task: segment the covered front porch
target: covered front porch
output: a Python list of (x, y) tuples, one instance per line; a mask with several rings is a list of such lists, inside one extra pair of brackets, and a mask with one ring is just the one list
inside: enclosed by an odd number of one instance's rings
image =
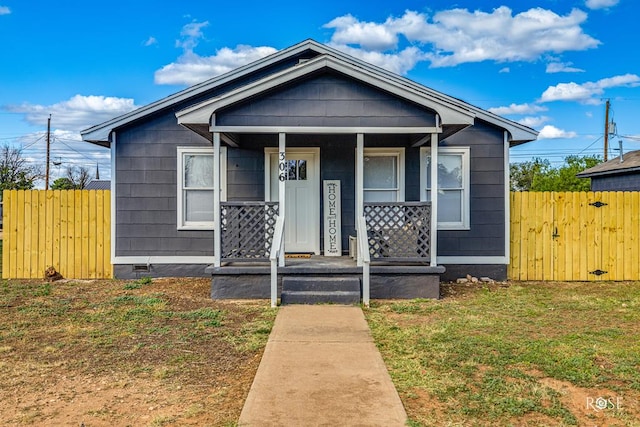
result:
[[(253, 152), (264, 151), (264, 200), (222, 201), (222, 190), (214, 191), (214, 229), (221, 231), (214, 236), (215, 263), (206, 270), (213, 276), (212, 293), (213, 298), (234, 298), (267, 297), (275, 307), (280, 297), (282, 302), (290, 301), (289, 293), (302, 292), (303, 282), (317, 290), (327, 278), (350, 291), (330, 285), (335, 292), (357, 292), (357, 301), (368, 305), (371, 298), (439, 298), (439, 276), (445, 269), (436, 263), (437, 239), (436, 217), (432, 213), (437, 203), (437, 191), (429, 187), (430, 199), (425, 201), (427, 192), (421, 190), (422, 198), (414, 191), (405, 202), (404, 181), (419, 182), (424, 171), (415, 166), (405, 170), (404, 149), (412, 159), (425, 143), (438, 147), (438, 132), (424, 134), (425, 129), (409, 129), (409, 134), (367, 135), (360, 133), (346, 135), (340, 130), (343, 142), (341, 150), (331, 150), (321, 142), (333, 138), (332, 133), (321, 135), (300, 133), (288, 134), (282, 132), (265, 136), (265, 145), (251, 146)], [(221, 157), (221, 148), (227, 138), (213, 131), (214, 162)], [(371, 170), (378, 163), (391, 165), (379, 173)], [(347, 171), (335, 172), (330, 165), (345, 164)], [(239, 149), (243, 141), (253, 139), (239, 135), (234, 139)], [(430, 178), (424, 181), (437, 182), (437, 169), (432, 168)], [(437, 162), (437, 149), (430, 149), (430, 162)], [(214, 176), (214, 188), (220, 189), (222, 176)], [(312, 144), (320, 142), (317, 147), (300, 147), (302, 140)], [(299, 154), (317, 152), (317, 161)], [(354, 161), (340, 161), (350, 151)], [(336, 176), (349, 177), (341, 188), (341, 181)], [(296, 142), (294, 147), (287, 147), (288, 138)], [(216, 163), (213, 171), (225, 170)], [(278, 147), (270, 146), (277, 139)], [(403, 141), (395, 145), (388, 141)], [(302, 179), (307, 187), (300, 187)], [(320, 152), (325, 152), (320, 163)]]

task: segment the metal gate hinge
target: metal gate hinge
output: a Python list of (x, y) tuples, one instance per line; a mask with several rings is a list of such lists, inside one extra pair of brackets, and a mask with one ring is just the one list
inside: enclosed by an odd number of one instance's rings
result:
[(605, 271), (602, 270), (599, 269), (589, 272), (589, 274), (593, 274), (597, 276), (600, 276), (609, 272)]
[(590, 203), (588, 204), (597, 208), (599, 208), (607, 205), (607, 203), (604, 203), (600, 201), (595, 201), (597, 202)]

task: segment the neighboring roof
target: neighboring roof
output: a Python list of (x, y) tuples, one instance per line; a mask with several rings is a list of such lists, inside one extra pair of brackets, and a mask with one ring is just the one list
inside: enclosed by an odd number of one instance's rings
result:
[(585, 170), (577, 174), (576, 176), (582, 178), (588, 178), (596, 176), (621, 174), (628, 173), (640, 172), (640, 150), (636, 150), (624, 154), (622, 163), (620, 160), (620, 156)]
[(96, 180), (94, 179), (87, 184), (84, 189), (87, 190), (110, 190), (111, 188), (111, 181), (109, 180)]
[(510, 144), (515, 145), (536, 139), (538, 132), (533, 129), (494, 114), (400, 76), (309, 39), (256, 61), (178, 92), (165, 98), (138, 109), (82, 131), (83, 140), (104, 146), (110, 146), (111, 131), (154, 113), (173, 106), (177, 103), (192, 99), (219, 86), (247, 75), (262, 68), (279, 62), (310, 50), (320, 55), (325, 55), (334, 59), (333, 64), (342, 64), (360, 75), (365, 74), (386, 80), (399, 90), (404, 86), (406, 91), (415, 92), (434, 102), (448, 105), (452, 110), (465, 111), (467, 116), (473, 116), (507, 130), (510, 135)]

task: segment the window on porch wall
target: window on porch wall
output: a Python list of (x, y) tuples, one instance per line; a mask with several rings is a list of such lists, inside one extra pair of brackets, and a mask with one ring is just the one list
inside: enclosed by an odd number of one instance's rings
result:
[[(214, 226), (213, 196), (214, 190), (213, 186), (214, 162), (213, 149), (208, 147), (177, 147), (177, 184), (178, 192), (177, 199), (178, 229), (207, 230), (213, 230)], [(225, 185), (226, 181), (226, 150), (221, 150), (222, 199), (226, 199)]]
[[(469, 157), (469, 147), (440, 147), (438, 151), (438, 209), (437, 216), (439, 229), (469, 229), (469, 178), (470, 174)], [(421, 190), (423, 195), (420, 199), (429, 201), (431, 197), (431, 148), (422, 148), (421, 153)]]
[(391, 149), (365, 149), (364, 153), (363, 174), (363, 182), (364, 202), (389, 202), (404, 201), (404, 149), (399, 149), (395, 150)]

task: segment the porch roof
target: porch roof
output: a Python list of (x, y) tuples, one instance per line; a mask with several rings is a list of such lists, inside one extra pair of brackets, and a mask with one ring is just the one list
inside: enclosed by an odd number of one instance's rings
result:
[[(411, 87), (389, 79), (374, 70), (348, 63), (328, 54), (324, 54), (305, 62), (271, 75), (252, 83), (177, 112), (178, 123), (200, 133), (203, 129), (203, 125), (208, 125), (208, 132), (216, 130), (242, 132), (256, 132), (252, 127), (227, 129), (223, 127), (216, 126), (215, 117), (216, 112), (224, 108), (311, 75), (322, 70), (329, 70), (340, 73), (349, 77), (436, 112), (441, 120), (441, 127), (436, 125), (430, 129), (420, 127), (413, 129), (405, 127), (399, 128), (380, 129), (375, 127), (363, 129), (347, 128), (334, 129), (334, 131), (354, 133), (358, 132), (373, 131), (388, 133), (441, 133), (442, 129), (451, 125), (458, 129), (473, 125), (475, 117), (475, 113), (460, 105), (449, 103), (433, 94), (422, 93)], [(289, 132), (303, 131), (301, 127), (290, 127)]]

